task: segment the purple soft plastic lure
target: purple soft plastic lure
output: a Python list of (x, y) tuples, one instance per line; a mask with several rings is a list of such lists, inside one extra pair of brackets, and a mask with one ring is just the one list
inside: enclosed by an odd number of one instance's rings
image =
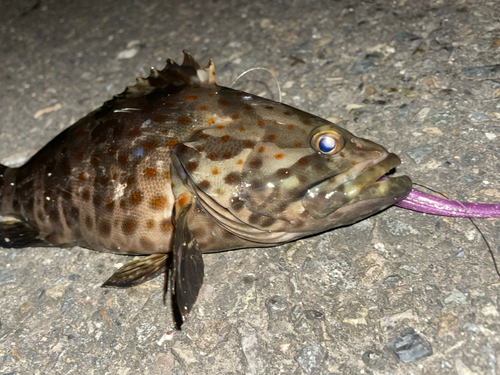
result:
[[(473, 218), (500, 218), (500, 204), (491, 204), (481, 203), (463, 202), (455, 201), (437, 197), (412, 188), (410, 193), (404, 198), (395, 203), (395, 206), (419, 212), (442, 216)], [(388, 177), (383, 177), (380, 179), (384, 179)]]

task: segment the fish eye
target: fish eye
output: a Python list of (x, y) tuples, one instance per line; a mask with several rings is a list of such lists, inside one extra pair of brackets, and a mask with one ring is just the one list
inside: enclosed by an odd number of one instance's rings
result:
[(327, 154), (331, 155), (336, 153), (343, 149), (344, 145), (344, 140), (341, 134), (335, 131), (331, 130), (323, 130), (315, 133), (311, 138), (310, 144), (312, 148), (319, 152), (323, 154)]

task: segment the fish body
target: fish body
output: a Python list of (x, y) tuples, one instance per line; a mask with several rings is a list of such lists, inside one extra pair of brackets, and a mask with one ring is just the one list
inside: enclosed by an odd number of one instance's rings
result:
[(376, 181), (400, 163), (399, 158), (376, 143), (357, 137), (331, 122), (289, 106), (247, 93), (216, 85), (213, 62), (202, 68), (186, 51), (184, 61), (180, 66), (170, 60), (162, 71), (153, 70), (148, 78), (140, 78), (136, 83), (62, 132), (19, 168), (0, 167), (0, 215), (15, 217), (17, 221), (0, 223), (0, 245), (7, 247), (42, 246), (80, 246), (96, 250), (130, 254), (151, 254), (119, 269), (104, 285), (122, 287), (136, 285), (161, 273), (170, 268), (172, 299), (177, 322), (180, 327), (194, 303), (203, 279), (202, 253), (249, 247), (270, 246), (356, 222), (397, 202), (411, 191), (411, 180), (405, 176)]

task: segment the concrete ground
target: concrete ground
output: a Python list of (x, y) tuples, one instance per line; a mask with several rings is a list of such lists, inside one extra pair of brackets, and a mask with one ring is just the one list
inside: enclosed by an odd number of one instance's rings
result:
[[(162, 277), (130, 290), (104, 290), (99, 285), (129, 258), (77, 248), (0, 249), (0, 374), (401, 374), (500, 374), (500, 280), (487, 247), (470, 220), (429, 216), (393, 207), (355, 225), (275, 248), (242, 250), (204, 256), (206, 275), (201, 294), (183, 331), (175, 331), (169, 307), (162, 303)], [(500, 203), (500, 0), (293, 1), (111, 1), (3, 0), (0, 5), (0, 163), (20, 164), (63, 129), (148, 72), (150, 65), (162, 68), (167, 57), (182, 60), (181, 49), (188, 49), (202, 63), (213, 57), (220, 84), (229, 85), (242, 72), (255, 66), (270, 69), (280, 81), (284, 102), (326, 118), (334, 118), (355, 134), (379, 142), (404, 160), (398, 171), (410, 175), (413, 180), (462, 200)], [(276, 86), (265, 72), (255, 71), (237, 84), (239, 88), (276, 98)], [(500, 262), (500, 219), (476, 220)]]

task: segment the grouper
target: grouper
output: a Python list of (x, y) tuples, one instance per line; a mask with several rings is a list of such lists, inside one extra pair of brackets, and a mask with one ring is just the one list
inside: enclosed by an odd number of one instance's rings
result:
[(185, 322), (202, 285), (204, 274), (203, 253), (277, 245), (359, 221), (404, 199), (413, 189), (409, 176), (382, 177), (400, 164), (400, 158), (376, 143), (356, 136), (334, 123), (284, 104), (216, 84), (214, 65), (211, 60), (203, 69), (186, 50), (181, 66), (169, 59), (164, 70), (152, 69), (148, 78), (137, 78), (136, 83), (63, 131), (18, 169), (0, 165), (0, 215), (14, 219), (0, 222), (0, 246), (8, 248), (57, 246), (62, 247), (79, 246), (90, 249), (124, 254), (147, 255), (124, 265), (103, 284), (109, 287), (131, 287), (164, 273), (168, 278), (175, 321), (179, 327)]

